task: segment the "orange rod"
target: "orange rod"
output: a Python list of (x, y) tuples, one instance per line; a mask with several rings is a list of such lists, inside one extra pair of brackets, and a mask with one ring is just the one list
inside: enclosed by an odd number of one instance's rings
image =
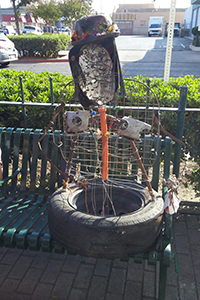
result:
[(106, 108), (99, 108), (98, 110), (100, 114), (101, 127), (102, 137), (102, 148), (103, 152), (102, 167), (102, 179), (105, 180), (107, 179), (108, 175), (108, 138), (106, 134), (107, 134), (107, 130), (106, 113)]

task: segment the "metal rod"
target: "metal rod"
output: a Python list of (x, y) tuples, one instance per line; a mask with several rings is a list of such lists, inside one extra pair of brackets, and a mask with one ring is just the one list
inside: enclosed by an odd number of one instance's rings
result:
[(144, 178), (148, 189), (150, 194), (152, 197), (153, 200), (153, 192), (152, 187), (147, 175), (146, 171), (139, 155), (138, 150), (134, 142), (135, 141), (130, 140), (130, 144), (132, 148), (138, 164), (142, 172), (142, 174)]
[(149, 117), (149, 104), (150, 96), (149, 91), (150, 83), (150, 79), (148, 79), (147, 82), (147, 93), (146, 108), (146, 123), (148, 121)]
[(73, 136), (73, 139), (70, 146), (70, 150), (69, 154), (68, 161), (65, 173), (65, 181), (68, 182), (69, 178), (70, 180), (71, 170), (71, 166), (74, 153), (76, 141), (77, 141), (78, 136), (77, 134)]
[[(180, 140), (182, 140), (184, 126), (185, 118), (185, 110), (187, 99), (187, 88), (186, 86), (182, 86), (180, 92), (179, 104), (178, 109), (177, 123), (176, 134), (175, 136)], [(181, 144), (176, 142), (174, 150), (174, 159), (173, 174), (175, 174), (178, 179), (179, 176), (180, 159), (181, 153)]]
[(54, 101), (53, 86), (53, 82), (52, 84), (53, 80), (52, 77), (49, 77), (50, 85), (51, 98), (52, 112), (52, 116), (53, 118), (54, 111), (53, 104), (54, 106)]
[[(178, 108), (174, 107), (149, 107), (148, 109), (149, 113), (151, 111), (165, 111), (178, 112)], [(24, 102), (24, 106), (39, 106), (50, 107), (53, 105), (50, 103), (46, 103), (28, 102)], [(146, 110), (146, 106), (137, 107), (131, 106), (121, 106), (120, 108), (125, 110), (129, 110), (131, 109), (137, 111), (137, 110), (144, 111)], [(22, 104), (22, 102), (7, 101), (1, 101), (0, 104), (3, 105), (12, 105), (21, 106)], [(200, 108), (185, 108), (185, 112), (200, 112)], [(82, 108), (82, 106), (78, 104), (65, 104), (65, 107)], [(57, 107), (61, 104), (57, 103), (55, 103), (54, 102), (53, 107)], [(113, 109), (114, 107), (110, 106), (112, 107), (105, 107), (108, 108)]]
[[(53, 86), (53, 78), (51, 77), (49, 77), (50, 85), (51, 100), (52, 112), (52, 119), (54, 115), (54, 101)], [(53, 127), (55, 130), (56, 126), (55, 121)]]
[(107, 179), (108, 175), (108, 143), (107, 130), (106, 113), (106, 107), (102, 106), (103, 107), (99, 107), (98, 110), (100, 114), (101, 127), (102, 137), (102, 153), (103, 151), (102, 158), (102, 179), (105, 180)]
[(22, 102), (21, 102), (23, 114), (24, 122), (24, 127), (27, 128), (27, 117), (25, 105), (24, 96), (23, 85), (22, 81), (22, 77), (20, 75), (19, 77), (20, 84), (21, 94)]

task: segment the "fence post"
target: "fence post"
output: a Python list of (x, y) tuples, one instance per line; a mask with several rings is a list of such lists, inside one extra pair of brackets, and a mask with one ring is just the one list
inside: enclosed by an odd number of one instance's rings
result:
[[(185, 118), (185, 112), (187, 97), (187, 86), (182, 86), (180, 92), (179, 102), (177, 119), (176, 138), (179, 138), (177, 139), (182, 140), (184, 126)], [(181, 144), (180, 144), (176, 142), (175, 144), (174, 153), (174, 157), (173, 174), (175, 174), (178, 179), (179, 176), (180, 159), (181, 153)]]
[(53, 108), (54, 101), (53, 86), (53, 82), (52, 84), (53, 80), (52, 77), (49, 77), (50, 83), (50, 89), (51, 97), (52, 111), (52, 117), (54, 113), (54, 106)]
[(22, 81), (22, 77), (20, 76), (19, 75), (20, 87), (21, 91), (22, 105), (23, 116), (24, 122), (24, 127), (27, 128), (27, 117), (24, 101), (24, 94)]
[[(52, 119), (54, 115), (54, 105), (53, 107), (54, 103), (54, 99), (53, 88), (53, 78), (51, 77), (49, 77), (50, 85), (51, 100), (52, 110)], [(56, 119), (54, 122), (53, 128), (55, 129), (56, 125)]]
[(147, 79), (147, 94), (146, 109), (146, 121), (148, 124), (149, 118), (149, 110), (148, 112), (149, 107), (150, 95), (149, 91), (150, 87), (150, 79)]

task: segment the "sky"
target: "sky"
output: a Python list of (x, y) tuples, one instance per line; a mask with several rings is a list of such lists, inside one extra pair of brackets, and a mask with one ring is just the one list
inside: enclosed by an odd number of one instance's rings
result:
[[(118, 4), (132, 4), (147, 3), (151, 3), (154, 1), (152, 0), (93, 0), (93, 9), (99, 13), (111, 14), (113, 11), (114, 10), (118, 8)], [(156, 0), (154, 3), (156, 7), (158, 7), (169, 8), (171, 4), (171, 0)], [(191, 0), (176, 0), (176, 7), (179, 8), (188, 8), (191, 4)], [(10, 0), (0, 0), (1, 7), (4, 8), (11, 7), (11, 4)]]

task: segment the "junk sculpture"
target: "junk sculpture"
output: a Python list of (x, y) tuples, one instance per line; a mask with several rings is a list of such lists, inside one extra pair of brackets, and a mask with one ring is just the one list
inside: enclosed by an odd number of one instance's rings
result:
[[(70, 251), (88, 256), (111, 258), (120, 257), (126, 257), (131, 253), (135, 253), (147, 250), (155, 241), (159, 234), (162, 224), (163, 200), (152, 188), (140, 155), (142, 148), (138, 149), (135, 142), (140, 144), (151, 127), (144, 113), (141, 119), (134, 118), (131, 107), (125, 108), (126, 96), (122, 74), (115, 42), (115, 38), (119, 36), (119, 31), (115, 23), (108, 22), (104, 16), (96, 15), (78, 20), (74, 25), (74, 32), (72, 38), (72, 47), (69, 54), (69, 61), (75, 87), (74, 99), (76, 98), (81, 105), (81, 109), (73, 109), (66, 111), (63, 115), (63, 130), (67, 141), (62, 150), (66, 163), (65, 171), (61, 172), (64, 178), (64, 186), (56, 191), (52, 196), (49, 207), (49, 226), (52, 236), (64, 247)], [(139, 164), (142, 180), (146, 185), (141, 185), (134, 180), (133, 171), (137, 172)], [(64, 103), (57, 111), (55, 118), (64, 106)], [(119, 107), (117, 103), (117, 98), (122, 99)], [(127, 109), (128, 115), (123, 114)], [(70, 147), (67, 146), (70, 138)], [(107, 115), (107, 110), (112, 112)], [(123, 165), (124, 170), (119, 169)]]

